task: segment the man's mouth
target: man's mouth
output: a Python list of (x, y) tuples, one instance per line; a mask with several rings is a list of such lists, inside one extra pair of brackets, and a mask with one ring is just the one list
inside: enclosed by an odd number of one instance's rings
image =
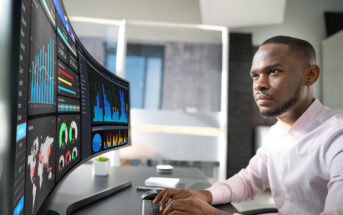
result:
[(263, 106), (268, 105), (272, 100), (272, 98), (273, 97), (269, 96), (263, 94), (259, 94), (261, 95), (257, 95), (255, 101), (256, 99), (256, 101), (259, 106)]

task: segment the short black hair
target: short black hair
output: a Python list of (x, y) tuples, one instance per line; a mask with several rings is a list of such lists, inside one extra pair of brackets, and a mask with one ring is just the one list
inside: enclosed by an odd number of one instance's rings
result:
[(287, 45), (294, 51), (299, 54), (300, 54), (305, 57), (308, 58), (311, 63), (315, 63), (316, 61), (316, 54), (315, 50), (311, 44), (308, 41), (301, 39), (288, 36), (280, 35), (279, 36), (275, 36), (268, 39), (263, 42), (259, 47), (260, 47), (267, 44), (282, 44)]

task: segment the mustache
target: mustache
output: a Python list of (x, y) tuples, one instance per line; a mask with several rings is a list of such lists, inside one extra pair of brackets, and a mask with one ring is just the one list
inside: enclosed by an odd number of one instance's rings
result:
[(261, 91), (256, 91), (255, 94), (255, 96), (254, 96), (256, 100), (261, 98), (266, 99), (273, 99), (272, 95), (269, 94)]

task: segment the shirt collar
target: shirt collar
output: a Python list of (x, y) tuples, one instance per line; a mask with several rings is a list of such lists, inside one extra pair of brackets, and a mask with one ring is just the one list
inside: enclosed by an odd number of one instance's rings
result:
[(300, 135), (302, 135), (310, 130), (316, 125), (317, 120), (316, 120), (318, 115), (324, 108), (324, 107), (318, 99), (315, 99), (312, 103), (306, 110), (296, 121), (289, 129), (286, 130), (285, 131), (280, 122), (277, 122), (278, 126), (277, 127), (281, 130), (283, 130), (284, 135), (289, 135), (294, 137)]

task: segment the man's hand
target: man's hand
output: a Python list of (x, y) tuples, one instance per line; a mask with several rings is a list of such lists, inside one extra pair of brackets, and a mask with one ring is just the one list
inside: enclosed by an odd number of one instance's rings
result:
[(198, 192), (187, 189), (181, 189), (179, 190), (167, 188), (160, 192), (156, 197), (153, 202), (155, 204), (159, 202), (160, 202), (161, 206), (160, 210), (163, 211), (165, 208), (166, 203), (171, 199), (172, 200), (186, 199), (192, 197), (196, 198), (201, 200), (209, 205), (212, 201), (212, 195), (209, 191), (205, 190)]
[(226, 213), (217, 209), (213, 207), (209, 204), (200, 199), (193, 196), (190, 197), (185, 199), (182, 199), (172, 200), (166, 208), (163, 213), (163, 215), (231, 215), (233, 214)]

